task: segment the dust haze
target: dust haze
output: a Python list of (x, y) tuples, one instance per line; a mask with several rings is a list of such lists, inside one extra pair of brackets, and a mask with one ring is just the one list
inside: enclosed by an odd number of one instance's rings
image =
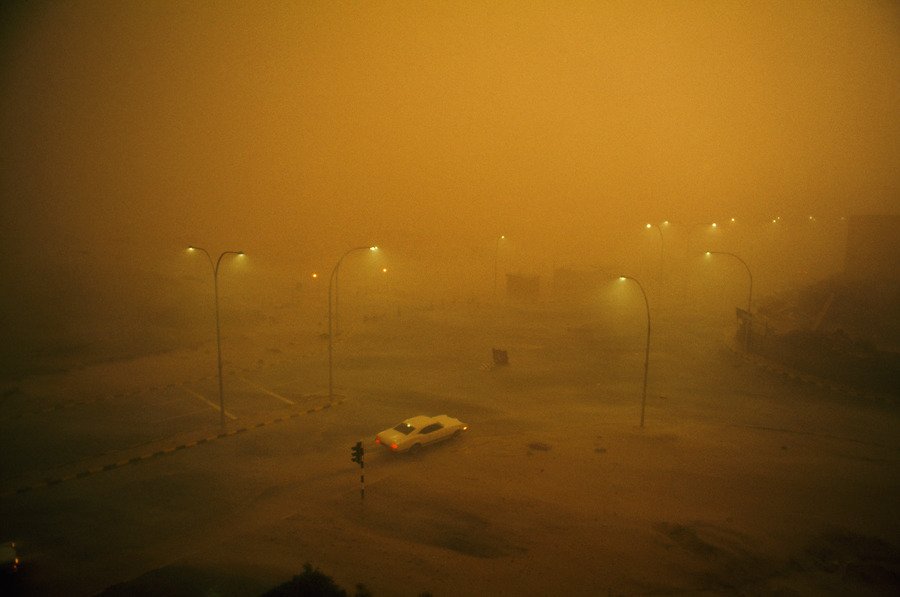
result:
[[(9, 3), (0, 10), (0, 242), (3, 408), (2, 541), (16, 540), (33, 563), (20, 589), (30, 595), (61, 590), (86, 565), (81, 592), (89, 595), (130, 581), (192, 587), (199, 574), (225, 595), (259, 594), (314, 563), (349, 587), (361, 581), (378, 594), (546, 594), (561, 585), (574, 595), (762, 591), (891, 593), (900, 583), (900, 534), (890, 507), (900, 492), (896, 433), (898, 201), (900, 197), (900, 9), (892, 2), (241, 3), (97, 2)], [(445, 413), (469, 423), (470, 433), (412, 458), (393, 458), (371, 443), (375, 433), (413, 415)], [(348, 447), (364, 438), (371, 486), (361, 512)], [(106, 503), (114, 519), (79, 556), (67, 551)], [(141, 458), (177, 445), (192, 447), (150, 462)], [(508, 367), (492, 361), (492, 347), (509, 351)], [(255, 547), (243, 560), (229, 549), (242, 541)], [(394, 562), (377, 545), (381, 540), (404, 557)], [(133, 539), (112, 527), (138, 525)], [(134, 458), (137, 466), (95, 469)], [(222, 404), (216, 364), (223, 358)], [(163, 513), (142, 492), (171, 507)]]

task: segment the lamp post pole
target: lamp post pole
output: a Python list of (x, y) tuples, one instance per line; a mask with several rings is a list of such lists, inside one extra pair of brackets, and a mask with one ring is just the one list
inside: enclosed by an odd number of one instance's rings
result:
[[(748, 317), (751, 316), (752, 297), (753, 285), (753, 278), (751, 270), (745, 261), (740, 257), (734, 253), (717, 251), (707, 251), (706, 255), (713, 255), (717, 254), (730, 256), (738, 260), (743, 266), (748, 274), (749, 282), (747, 309)], [(746, 346), (749, 351), (751, 343), (752, 320), (748, 318), (746, 336)]]
[(645, 410), (647, 387), (649, 360), (649, 355), (651, 326), (649, 304), (644, 288), (638, 280), (632, 277), (626, 276), (619, 276), (620, 281), (630, 280), (636, 284), (641, 291), (645, 303), (647, 324), (644, 371), (641, 409), (640, 428), (644, 427)]
[(501, 240), (505, 240), (505, 235), (502, 235), (497, 238), (495, 252), (494, 266), (493, 295), (494, 301), (496, 304), (497, 296), (498, 265), (500, 244)]
[(333, 320), (332, 297), (332, 288), (334, 287), (335, 302), (333, 310), (337, 311), (337, 279), (338, 271), (342, 262), (347, 255), (356, 251), (364, 250), (377, 251), (377, 246), (362, 246), (349, 249), (339, 259), (333, 269), (329, 280), (328, 295), (328, 360), (329, 380), (328, 391), (329, 399), (333, 398)]
[(664, 251), (664, 237), (662, 229), (660, 225), (652, 223), (648, 223), (644, 226), (648, 229), (655, 228), (659, 234), (660, 242), (660, 246), (659, 257), (661, 271), (663, 269)]
[(206, 255), (213, 271), (214, 287), (214, 297), (216, 329), (217, 353), (218, 379), (220, 410), (220, 425), (224, 427), (225, 420), (223, 382), (220, 323), (218, 288), (218, 272), (222, 259), (227, 255), (243, 256), (245, 254), (241, 251), (225, 251), (221, 253), (215, 263), (213, 263), (210, 253), (205, 248), (191, 246), (187, 249), (190, 251), (201, 251)]

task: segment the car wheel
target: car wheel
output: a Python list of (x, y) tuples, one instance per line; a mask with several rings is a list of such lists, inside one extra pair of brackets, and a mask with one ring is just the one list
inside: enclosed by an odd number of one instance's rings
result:
[(411, 454), (418, 454), (421, 450), (421, 444), (417, 443), (410, 447), (409, 452)]

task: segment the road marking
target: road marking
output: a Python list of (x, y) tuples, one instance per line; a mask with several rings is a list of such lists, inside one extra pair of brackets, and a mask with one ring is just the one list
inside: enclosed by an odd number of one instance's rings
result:
[[(199, 393), (184, 385), (183, 384), (183, 389), (211, 407), (213, 410), (218, 411), (220, 410), (220, 406), (215, 404)], [(225, 410), (224, 413), (229, 419), (235, 420), (237, 417), (230, 413), (229, 411)]]
[[(209, 443), (249, 431), (248, 427), (241, 427), (236, 429), (223, 432), (188, 443), (184, 443), (160, 450), (133, 457), (129, 459), (87, 469), (61, 477), (47, 478), (30, 485), (23, 486), (0, 493), (0, 497), (8, 497), (73, 481), (132, 465), (190, 448)], [(256, 423), (253, 428), (259, 428), (293, 419), (299, 416), (322, 411), (341, 404), (346, 401), (343, 397), (302, 412), (295, 412), (285, 416), (280, 416)], [(208, 403), (205, 398), (189, 389), (184, 388), (189, 392), (194, 394)]]
[(272, 391), (261, 385), (246, 378), (238, 376), (238, 380), (239, 379), (252, 386), (264, 393), (274, 397), (289, 405), (296, 405), (295, 402), (287, 398)]

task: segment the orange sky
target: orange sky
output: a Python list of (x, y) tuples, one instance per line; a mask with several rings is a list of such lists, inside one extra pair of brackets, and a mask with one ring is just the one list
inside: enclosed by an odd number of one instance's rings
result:
[(611, 226), (651, 220), (708, 221), (727, 215), (761, 219), (783, 215), (897, 212), (900, 151), (900, 10), (894, 2), (454, 2), (62, 2), (3, 9), (1, 151), (4, 237), (15, 240), (60, 238), (84, 244), (101, 237), (150, 238), (177, 246), (189, 242), (245, 247), (262, 244), (273, 251), (324, 251), (381, 238), (480, 239), (511, 230), (552, 246), (568, 236), (588, 237)]

